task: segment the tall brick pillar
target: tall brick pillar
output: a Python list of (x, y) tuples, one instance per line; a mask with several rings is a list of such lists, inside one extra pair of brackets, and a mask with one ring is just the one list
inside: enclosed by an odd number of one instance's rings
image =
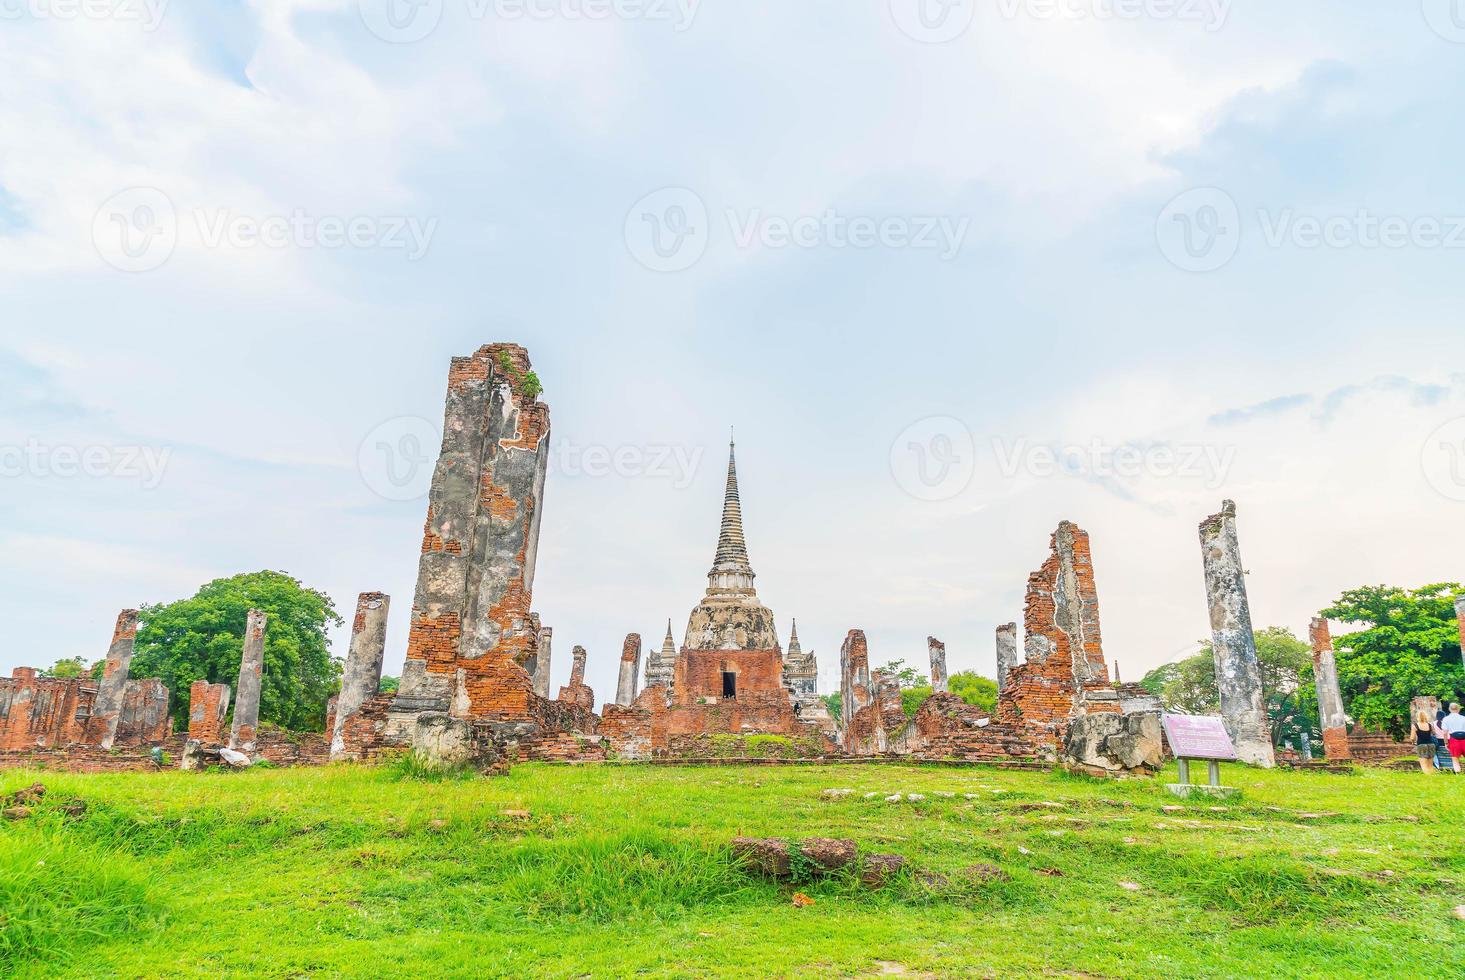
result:
[(637, 682), (642, 654), (642, 641), (639, 633), (631, 633), (625, 638), (620, 664), (617, 691), (616, 704), (630, 706), (635, 700)]
[(544, 698), (550, 698), (551, 668), (552, 628), (546, 626), (539, 630), (537, 653), (534, 660), (533, 687), (535, 693)]
[(265, 612), (252, 608), (248, 613), (229, 748), (246, 753), (255, 751), (259, 712), (267, 618)]
[(944, 643), (934, 637), (928, 637), (928, 652), (933, 693), (946, 693), (948, 689), (948, 680), (946, 660), (946, 651)]
[(531, 721), (534, 681), (527, 668), (536, 655), (539, 632), (530, 610), (548, 456), (550, 421), (548, 406), (538, 400), (538, 386), (525, 348), (499, 342), (452, 361), (446, 395), (442, 445), (429, 492), (428, 511), (401, 684), (388, 716), (386, 738), (397, 745), (411, 742), (419, 713), (446, 712), (457, 718)]
[(1319, 704), (1319, 716), (1325, 753), (1329, 761), (1351, 760), (1347, 737), (1347, 720), (1339, 684), (1334, 649), (1328, 622), (1325, 618), (1312, 618), (1309, 633), (1311, 643), (1315, 685)]
[(1240, 556), (1234, 501), (1226, 500), (1220, 513), (1208, 517), (1199, 527), (1221, 713), (1241, 761), (1269, 768), (1276, 764), (1265, 705), (1245, 581), (1245, 570)]
[(188, 731), (188, 738), (207, 745), (221, 743), (232, 691), (227, 684), (211, 684), (202, 678), (193, 682), (190, 689), (190, 705)]
[(577, 644), (572, 651), (572, 668), (569, 684), (559, 689), (557, 700), (569, 704), (581, 706), (588, 710), (594, 710), (594, 691), (584, 684), (584, 679), (586, 660), (586, 650)]
[(1006, 688), (1009, 671), (1018, 664), (1017, 646), (1017, 623), (1000, 624), (996, 629), (996, 665), (998, 688), (999, 692)]
[(368, 592), (359, 596), (339, 695), (336, 699), (331, 734), (330, 756), (332, 760), (344, 757), (345, 749), (343, 734), (348, 722), (355, 717), (365, 703), (378, 694), (384, 658), (384, 650), (391, 597), (379, 592)]
[(841, 671), (841, 694), (840, 731), (841, 743), (846, 752), (855, 752), (858, 739), (854, 723), (857, 714), (875, 701), (868, 661), (868, 647), (865, 635), (862, 630), (852, 629), (848, 633), (841, 647), (840, 655)]
[(127, 688), (130, 665), (134, 652), (138, 613), (136, 609), (125, 609), (118, 615), (105, 663), (104, 672), (86, 729), (86, 742), (110, 750), (115, 740)]

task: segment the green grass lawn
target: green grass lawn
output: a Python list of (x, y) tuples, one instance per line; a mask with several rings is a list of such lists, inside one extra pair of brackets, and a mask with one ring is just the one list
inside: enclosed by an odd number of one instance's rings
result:
[[(0, 794), (43, 780), (50, 800), (33, 818), (0, 824), (0, 975), (90, 977), (250, 976), (606, 977), (805, 976), (1364, 977), (1465, 976), (1465, 924), (1452, 911), (1465, 901), (1465, 779), (1383, 771), (1336, 775), (1224, 768), (1242, 799), (1179, 803), (1156, 781), (1102, 782), (1061, 774), (913, 766), (679, 768), (522, 765), (506, 777), (422, 782), (390, 767), (100, 775), (0, 772)], [(899, 853), (947, 883), (906, 875), (877, 892), (844, 878), (800, 885), (815, 904), (796, 909), (790, 888), (750, 877), (731, 859), (727, 844), (736, 835), (852, 837), (866, 851)], [(981, 883), (959, 873), (974, 863), (998, 865), (1009, 878)], [(88, 803), (84, 817), (60, 812), (65, 796)], [(925, 794), (923, 801), (886, 802), (896, 792)], [(857, 791), (831, 800), (820, 794), (833, 787)]]

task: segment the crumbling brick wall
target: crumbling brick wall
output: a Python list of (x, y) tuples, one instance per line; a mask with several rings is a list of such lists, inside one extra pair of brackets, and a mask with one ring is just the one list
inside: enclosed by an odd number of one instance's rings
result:
[(193, 682), (190, 688), (190, 705), (188, 731), (188, 738), (206, 745), (221, 744), (224, 740), (225, 725), (231, 693), (229, 684), (211, 684), (205, 680), (199, 679)]
[(172, 728), (169, 713), (169, 691), (158, 677), (141, 680), (129, 680), (124, 687), (122, 703), (112, 745), (149, 746), (161, 743), (171, 734)]
[(82, 742), (97, 690), (96, 684), (88, 678), (41, 678), (35, 668), (16, 667), (10, 678), (0, 678), (0, 750), (26, 750), (39, 747), (56, 747)]
[(1052, 749), (1061, 745), (1071, 718), (1088, 713), (1121, 712), (1120, 700), (1110, 683), (1102, 649), (1097, 595), (1088, 533), (1065, 520), (1051, 537), (1048, 560), (1029, 577), (1024, 612), (1026, 662), (1011, 668), (999, 697), (998, 722), (1018, 726), (1033, 740)]
[(934, 759), (960, 759), (970, 761), (994, 761), (1010, 759), (1033, 759), (1037, 754), (1037, 747), (1018, 726), (994, 722), (985, 709), (966, 703), (951, 693), (936, 693), (925, 700), (910, 721), (890, 738), (890, 752)]

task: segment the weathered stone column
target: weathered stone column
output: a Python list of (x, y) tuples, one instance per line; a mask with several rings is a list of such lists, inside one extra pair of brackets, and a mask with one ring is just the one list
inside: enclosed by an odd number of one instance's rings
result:
[(1265, 767), (1276, 765), (1264, 699), (1236, 527), (1234, 501), (1226, 500), (1220, 513), (1210, 516), (1199, 525), (1221, 713), (1241, 761)]
[(928, 651), (933, 693), (948, 693), (948, 681), (945, 644), (934, 637), (928, 637)]
[(255, 752), (259, 712), (267, 618), (265, 612), (252, 608), (248, 613), (229, 748), (246, 753)]
[(583, 646), (577, 645), (572, 648), (572, 669), (569, 686), (583, 685), (587, 654)]
[(188, 738), (207, 745), (221, 742), (231, 696), (231, 690), (228, 684), (211, 684), (203, 679), (198, 679), (191, 684)]
[(996, 665), (998, 688), (999, 692), (1006, 687), (1008, 672), (1018, 664), (1017, 645), (1017, 623), (1000, 624), (996, 629)]
[(1459, 632), (1462, 660), (1462, 664), (1465, 664), (1465, 595), (1456, 600), (1455, 605), (1455, 609), (1457, 617), (1457, 624)]
[(557, 700), (565, 703), (583, 707), (588, 711), (592, 711), (594, 706), (594, 691), (584, 684), (584, 679), (586, 660), (586, 650), (577, 644), (572, 651), (572, 669), (569, 683), (559, 689)]
[(541, 697), (550, 698), (551, 671), (552, 627), (541, 627), (539, 632), (537, 653), (535, 657), (534, 684), (534, 692)]
[(365, 703), (378, 694), (382, 671), (390, 602), (390, 597), (380, 592), (367, 592), (359, 596), (339, 694), (336, 700), (329, 758), (335, 760), (344, 756), (345, 748), (343, 733), (348, 722), (355, 717)]
[(616, 703), (623, 706), (629, 706), (635, 701), (637, 684), (642, 653), (641, 635), (637, 633), (630, 633), (624, 641), (618, 681)]
[(1318, 701), (1320, 725), (1325, 753), (1329, 761), (1351, 760), (1347, 737), (1347, 720), (1338, 680), (1335, 656), (1328, 620), (1322, 618), (1312, 618), (1309, 633), (1311, 643), (1315, 685)]
[(111, 749), (117, 734), (118, 722), (122, 712), (130, 665), (134, 652), (138, 613), (136, 609), (126, 609), (119, 614), (107, 655), (103, 675), (87, 727), (86, 743), (97, 745), (104, 749)]
[(868, 647), (865, 635), (862, 630), (854, 629), (849, 631), (841, 647), (841, 708), (839, 721), (841, 744), (845, 751), (853, 754), (858, 751), (858, 734), (854, 724), (856, 716), (861, 710), (871, 704), (874, 698), (868, 661)]
[(422, 713), (450, 713), (454, 718), (531, 722), (534, 679), (530, 672), (536, 655), (539, 629), (530, 610), (547, 466), (550, 428), (549, 407), (539, 400), (540, 386), (525, 349), (501, 342), (452, 360), (444, 411), (443, 440), (428, 497), (427, 515), (400, 689), (390, 708), (385, 735), (389, 744), (411, 743), (417, 718)]

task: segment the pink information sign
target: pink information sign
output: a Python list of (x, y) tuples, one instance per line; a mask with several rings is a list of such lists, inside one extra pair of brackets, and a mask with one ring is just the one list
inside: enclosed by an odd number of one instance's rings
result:
[(1229, 760), (1237, 759), (1236, 751), (1220, 717), (1164, 714), (1162, 718), (1166, 736), (1173, 754), (1178, 758)]

